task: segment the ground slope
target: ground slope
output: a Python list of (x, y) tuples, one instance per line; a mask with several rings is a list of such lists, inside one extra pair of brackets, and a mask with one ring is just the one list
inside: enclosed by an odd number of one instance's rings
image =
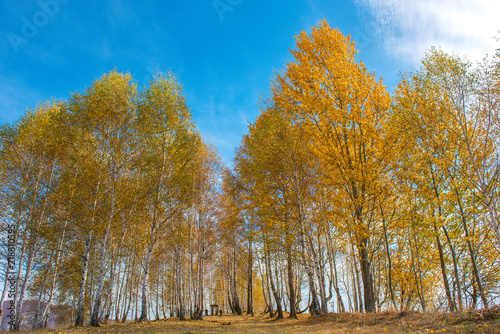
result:
[(205, 317), (203, 321), (180, 321), (172, 319), (139, 323), (111, 324), (96, 328), (85, 327), (76, 329), (70, 328), (57, 331), (49, 331), (53, 333), (89, 334), (112, 333), (181, 333), (187, 334), (204, 333), (341, 333), (441, 333), (445, 332), (454, 333), (500, 333), (500, 307), (489, 310), (446, 314), (424, 314), (413, 312), (388, 312), (376, 314), (329, 314), (317, 317), (311, 317), (307, 315), (300, 315), (299, 320), (286, 319), (280, 320), (272, 320), (265, 316), (257, 317), (226, 315)]

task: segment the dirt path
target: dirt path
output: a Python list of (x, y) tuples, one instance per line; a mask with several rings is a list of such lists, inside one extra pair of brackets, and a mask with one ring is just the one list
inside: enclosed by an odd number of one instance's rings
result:
[(300, 315), (298, 320), (291, 319), (273, 320), (263, 316), (257, 317), (226, 315), (221, 317), (215, 316), (204, 317), (204, 321), (180, 321), (173, 319), (141, 323), (111, 324), (96, 328), (85, 327), (76, 329), (70, 328), (57, 331), (49, 331), (53, 333), (84, 334), (125, 333), (181, 333), (187, 334), (224, 333), (304, 333), (420, 333), (483, 333), (496, 334), (500, 333), (500, 308), (490, 311), (481, 311), (469, 313), (447, 314), (396, 313), (362, 314), (330, 314), (319, 317), (311, 317), (307, 315)]

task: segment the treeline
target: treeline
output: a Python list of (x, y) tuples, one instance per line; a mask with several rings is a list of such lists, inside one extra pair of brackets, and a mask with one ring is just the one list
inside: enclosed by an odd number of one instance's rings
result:
[(402, 77), (392, 97), (381, 82), (357, 60), (354, 42), (323, 21), (308, 34), (302, 32), (296, 39), (296, 49), (291, 52), (294, 59), (276, 76), (271, 88), (271, 95), (237, 151), (234, 170), (231, 176), (232, 201), (243, 231), (242, 238), (254, 247), (255, 255), (266, 267), (262, 277), (267, 310), (281, 318), (286, 307), (295, 318), (301, 301), (306, 301), (310, 313), (316, 315), (330, 311), (373, 312), (384, 310), (456, 311), (472, 308), (486, 308), (499, 302), (500, 292), (499, 150), (500, 136), (500, 52), (476, 66), (466, 60), (432, 48), (424, 58), (419, 69)]
[[(180, 85), (173, 75), (158, 75), (146, 87), (139, 89), (129, 74), (112, 71), (94, 82), (85, 92), (73, 94), (67, 101), (48, 102), (29, 112), (15, 124), (4, 126), (1, 131), (1, 168), (2, 242), (15, 238), (15, 254), (3, 253), (4, 284), (1, 302), (11, 299), (15, 309), (12, 329), (19, 329), (22, 317), (35, 328), (46, 327), (52, 305), (67, 305), (67, 316), (78, 326), (84, 325), (84, 319), (94, 326), (106, 320), (147, 319), (151, 312), (158, 318), (176, 305), (176, 314), (183, 319), (188, 309), (193, 318), (201, 317), (204, 309), (204, 284), (207, 265), (211, 262), (215, 246), (213, 240), (217, 233), (218, 201), (222, 166), (215, 150), (204, 142), (194, 125)], [(37, 302), (29, 315), (20, 316), (23, 304), (28, 298)]]
[[(356, 59), (355, 43), (323, 21), (310, 32), (298, 35), (296, 50), (291, 51), (294, 58), (272, 83), (270, 99), (262, 103), (262, 111), (237, 150), (232, 171), (223, 165), (214, 149), (204, 141), (193, 122), (179, 83), (173, 75), (158, 75), (145, 87), (138, 87), (130, 75), (112, 71), (66, 101), (47, 102), (26, 113), (16, 124), (3, 126), (0, 133), (0, 165), (3, 287), (1, 301), (14, 305), (13, 329), (18, 331), (23, 322), (35, 328), (46, 328), (52, 305), (65, 305), (66, 317), (77, 326), (115, 321), (159, 319), (169, 317), (200, 319), (211, 309), (238, 314), (264, 312), (282, 319), (286, 310), (292, 318), (307, 310), (312, 316), (328, 312), (374, 312), (384, 310), (452, 311), (493, 306), (500, 296), (500, 226), (498, 213), (500, 117), (499, 110), (500, 53), (477, 65), (434, 48), (425, 56), (418, 71), (404, 75), (391, 97), (385, 86)], [(36, 305), (21, 317), (22, 305), (29, 300)]]

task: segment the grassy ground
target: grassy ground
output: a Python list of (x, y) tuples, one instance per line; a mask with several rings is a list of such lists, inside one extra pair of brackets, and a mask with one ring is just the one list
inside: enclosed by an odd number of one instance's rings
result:
[(50, 331), (50, 333), (66, 333), (70, 334), (97, 333), (182, 333), (186, 334), (205, 333), (441, 333), (445, 332), (454, 333), (500, 333), (500, 307), (489, 310), (459, 313), (441, 314), (423, 314), (414, 312), (402, 313), (388, 312), (376, 314), (331, 314), (315, 317), (307, 315), (300, 315), (298, 320), (287, 319), (279, 320), (272, 320), (267, 316), (256, 317), (228, 315), (204, 317), (204, 321), (186, 321), (182, 322), (172, 319), (140, 323), (110, 324), (97, 328), (86, 327), (77, 329), (73, 328), (64, 329), (57, 331)]

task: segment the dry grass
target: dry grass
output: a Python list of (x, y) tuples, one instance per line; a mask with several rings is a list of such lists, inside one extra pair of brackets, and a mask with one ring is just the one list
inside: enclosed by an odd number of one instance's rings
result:
[(414, 312), (387, 312), (375, 314), (359, 314), (355, 313), (335, 314), (330, 314), (314, 317), (307, 315), (300, 315), (298, 320), (291, 319), (275, 320), (262, 316), (257, 317), (226, 315), (205, 317), (203, 321), (180, 321), (173, 319), (140, 323), (111, 324), (96, 328), (85, 327), (76, 329), (70, 328), (49, 332), (53, 333), (84, 334), (125, 333), (182, 333), (186, 334), (223, 333), (441, 333), (445, 332), (454, 333), (500, 333), (500, 306), (488, 310), (457, 313), (439, 314), (426, 314)]

